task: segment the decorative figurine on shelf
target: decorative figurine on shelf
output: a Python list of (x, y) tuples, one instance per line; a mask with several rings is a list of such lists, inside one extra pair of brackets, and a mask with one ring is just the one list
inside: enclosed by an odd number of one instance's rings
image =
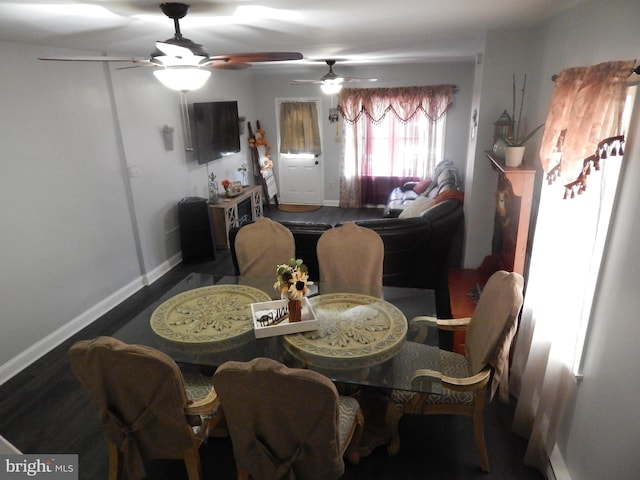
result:
[(234, 197), (242, 193), (243, 189), (241, 182), (232, 182), (225, 178), (221, 183), (225, 191), (227, 197)]
[(291, 258), (287, 264), (278, 265), (276, 271), (278, 277), (273, 289), (279, 289), (282, 295), (288, 299), (289, 323), (301, 321), (302, 298), (308, 293), (308, 285), (314, 284), (308, 278), (308, 269), (301, 259)]
[(242, 177), (242, 185), (244, 186), (248, 186), (248, 167), (247, 163), (243, 163), (237, 170), (241, 173)]
[(208, 185), (209, 189), (209, 202), (216, 205), (219, 201), (219, 193), (218, 186), (216, 180), (216, 175), (213, 173), (209, 173), (209, 181)]

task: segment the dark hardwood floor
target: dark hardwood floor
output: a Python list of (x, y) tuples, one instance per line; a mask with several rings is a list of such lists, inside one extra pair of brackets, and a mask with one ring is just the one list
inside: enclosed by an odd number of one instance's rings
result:
[[(68, 366), (66, 352), (75, 341), (113, 333), (147, 306), (157, 301), (166, 290), (193, 271), (205, 273), (234, 273), (228, 251), (219, 251), (215, 261), (177, 266), (150, 286), (144, 288), (18, 374), (0, 387), (0, 434), (26, 454), (79, 453), (79, 478), (83, 480), (106, 479), (108, 470), (107, 453), (103, 435), (96, 413), (87, 396), (73, 376)], [(370, 456), (362, 458), (358, 465), (346, 464), (344, 479), (383, 479), (414, 480), (427, 478), (442, 479), (543, 479), (538, 472), (522, 464), (526, 442), (510, 432), (514, 405), (504, 405), (495, 400), (486, 409), (486, 432), (492, 469), (490, 474), (482, 473), (476, 464), (471, 419), (449, 416), (404, 416), (400, 424), (402, 444), (398, 455), (390, 459), (383, 447), (376, 448)], [(226, 437), (210, 438), (201, 450), (205, 478), (223, 480), (236, 478), (230, 440)], [(368, 215), (378, 219), (380, 211), (357, 212), (323, 206), (319, 211), (302, 214), (286, 214), (272, 208), (265, 213), (276, 220), (322, 221), (333, 224)], [(162, 480), (187, 478), (181, 461), (159, 461), (148, 465), (148, 478)]]

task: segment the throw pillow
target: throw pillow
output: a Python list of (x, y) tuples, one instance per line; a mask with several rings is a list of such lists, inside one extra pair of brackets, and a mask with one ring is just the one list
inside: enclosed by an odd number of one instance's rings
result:
[(443, 202), (450, 199), (454, 199), (460, 202), (464, 202), (464, 192), (459, 190), (451, 189), (446, 189), (438, 194), (433, 201), (433, 205)]
[(426, 197), (418, 197), (410, 204), (399, 214), (398, 218), (406, 218), (421, 217), (432, 205), (433, 201), (434, 200)]
[(415, 193), (419, 195), (423, 193), (430, 185), (432, 182), (431, 178), (428, 180), (424, 180), (419, 182), (415, 185), (413, 189)]

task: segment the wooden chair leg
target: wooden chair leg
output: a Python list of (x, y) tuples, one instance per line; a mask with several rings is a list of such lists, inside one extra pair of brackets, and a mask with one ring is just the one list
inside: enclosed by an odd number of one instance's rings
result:
[(240, 465), (236, 464), (237, 474), (237, 480), (250, 480), (251, 478), (247, 471), (243, 468)]
[(119, 475), (120, 462), (119, 461), (119, 452), (117, 446), (113, 442), (109, 441), (107, 443), (108, 448), (109, 462), (109, 480), (117, 480)]
[(398, 428), (400, 419), (402, 418), (404, 411), (404, 406), (401, 404), (393, 403), (389, 400), (386, 413), (386, 424), (390, 435), (390, 439), (387, 448), (388, 455), (393, 458), (399, 452), (400, 446), (400, 437)]
[(202, 480), (202, 469), (199, 452), (197, 446), (194, 446), (185, 450), (183, 458), (187, 472), (188, 478), (190, 480)]
[(488, 455), (485, 441), (484, 428), (484, 408), (486, 392), (486, 388), (477, 392), (476, 393), (473, 415), (473, 421), (474, 435), (477, 453), (481, 470), (488, 473), (490, 470)]

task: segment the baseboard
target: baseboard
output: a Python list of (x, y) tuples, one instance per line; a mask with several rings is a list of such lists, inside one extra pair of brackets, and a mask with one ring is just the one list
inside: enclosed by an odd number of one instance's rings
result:
[(177, 265), (182, 262), (182, 254), (178, 253), (161, 264), (149, 272), (148, 272), (142, 276), (145, 285), (149, 285), (153, 283), (168, 272)]
[(323, 202), (323, 206), (336, 207), (340, 206), (339, 205), (339, 200), (326, 200), (326, 198)]
[(56, 347), (124, 301), (143, 287), (152, 283), (181, 262), (181, 254), (179, 253), (161, 264), (149, 272), (135, 279), (106, 298), (28, 348), (4, 364), (0, 368), (0, 385), (4, 383)]
[(2, 436), (0, 434), (0, 454), (3, 455), (12, 455), (21, 454), (20, 450), (19, 450), (7, 440)]
[(567, 467), (562, 454), (559, 449), (557, 445), (555, 445), (550, 457), (549, 462), (549, 467), (545, 477), (549, 480), (571, 480), (571, 476), (569, 471)]

